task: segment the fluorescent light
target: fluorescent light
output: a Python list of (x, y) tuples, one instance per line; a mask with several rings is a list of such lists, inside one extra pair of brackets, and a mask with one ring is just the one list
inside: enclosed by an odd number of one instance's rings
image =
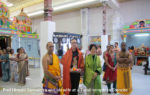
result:
[(81, 0), (79, 1), (70, 3), (61, 5), (59, 6), (57, 6), (53, 8), (54, 10), (54, 11), (67, 8), (79, 5), (87, 3), (90, 3), (94, 1), (98, 1), (96, 0)]
[(6, 5), (9, 7), (12, 7), (14, 5), (12, 3), (8, 3), (7, 1)]
[(135, 36), (149, 36), (149, 34), (135, 34)]
[[(95, 1), (99, 1), (97, 0), (80, 0), (78, 1), (69, 3), (57, 6), (53, 7), (54, 12), (55, 11), (60, 10), (67, 8), (73, 7), (83, 4), (90, 3)], [(43, 12), (45, 11), (41, 10), (36, 12), (30, 13), (27, 15), (31, 17), (32, 16), (34, 16), (39, 15), (45, 13)]]
[(29, 13), (28, 16), (33, 16), (38, 15), (44, 13), (44, 11), (42, 9), (41, 11), (33, 12), (34, 13)]
[(115, 0), (108, 0), (110, 1), (106, 2), (111, 8), (118, 8), (119, 7), (119, 3)]
[(14, 4), (9, 2), (6, 0), (2, 0), (2, 2), (4, 2), (8, 7), (12, 7), (13, 5)]

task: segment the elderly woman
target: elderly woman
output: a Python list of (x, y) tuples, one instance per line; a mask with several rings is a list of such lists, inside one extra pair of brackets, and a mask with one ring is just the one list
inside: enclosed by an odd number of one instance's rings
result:
[(4, 51), (0, 50), (0, 79), (2, 76), (2, 68), (1, 64), (2, 60), (1, 60), (3, 52)]
[(10, 64), (11, 78), (10, 80), (14, 82), (18, 82), (18, 78), (17, 65), (17, 61), (16, 63), (17, 59), (17, 58), (15, 54), (14, 53), (14, 49), (11, 49), (10, 52), (9, 56)]
[(21, 47), (22, 50), (23, 48), (23, 53), (27, 55), (26, 58), (27, 59), (26, 62), (26, 76), (29, 76), (29, 71), (28, 60), (28, 56), (24, 48)]
[(9, 60), (9, 56), (4, 48), (3, 52), (3, 56), (2, 54), (1, 58), (2, 72), (2, 79), (4, 82), (8, 82), (10, 78), (10, 69), (9, 64), (10, 66)]
[[(86, 55), (85, 65), (85, 69), (84, 82), (85, 86), (89, 89), (91, 89), (91, 91), (86, 94), (91, 95), (101, 95), (101, 82), (100, 75), (102, 71), (100, 58), (97, 56), (96, 51), (97, 53), (97, 48), (95, 44), (91, 44), (89, 48), (89, 49), (91, 53), (87, 56)], [(94, 91), (95, 88), (97, 91)]]
[(28, 59), (27, 55), (24, 53), (24, 49), (22, 48), (19, 49), (18, 62), (18, 67), (19, 77), (19, 81), (18, 79), (19, 85), (20, 85), (24, 86), (26, 82), (26, 69), (27, 71), (26, 66), (26, 62)]

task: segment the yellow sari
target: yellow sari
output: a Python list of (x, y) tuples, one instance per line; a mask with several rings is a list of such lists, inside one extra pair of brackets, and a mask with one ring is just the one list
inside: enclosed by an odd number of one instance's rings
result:
[[(45, 88), (49, 90), (50, 89), (55, 90), (53, 89), (58, 90), (60, 90), (60, 95), (63, 95), (63, 89), (62, 84), (62, 80), (59, 80), (58, 82), (48, 76), (45, 75), (43, 79), (43, 88)], [(48, 65), (48, 71), (50, 72), (55, 76), (61, 76), (61, 72), (59, 64), (59, 60), (57, 56), (58, 55), (53, 54), (53, 65)]]
[(131, 71), (130, 67), (119, 67), (118, 65), (117, 70), (117, 92), (124, 95), (130, 95), (132, 91), (132, 84), (131, 75)]

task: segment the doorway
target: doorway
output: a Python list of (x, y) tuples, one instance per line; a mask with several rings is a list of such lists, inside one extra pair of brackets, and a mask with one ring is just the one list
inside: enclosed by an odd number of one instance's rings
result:
[(9, 36), (0, 36), (0, 49), (6, 49), (7, 47), (11, 47), (11, 37)]

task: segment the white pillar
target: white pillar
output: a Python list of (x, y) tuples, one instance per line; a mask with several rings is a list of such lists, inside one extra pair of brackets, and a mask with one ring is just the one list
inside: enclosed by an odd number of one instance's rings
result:
[(20, 41), (21, 40), (19, 36), (19, 49), (21, 47), (20, 42)]
[(40, 52), (41, 56), (40, 63), (41, 77), (41, 81), (42, 79), (44, 74), (43, 73), (42, 59), (44, 55), (45, 55), (47, 51), (46, 46), (47, 42), (51, 41), (52, 43), (53, 41), (53, 32), (55, 32), (56, 28), (55, 22), (49, 21), (44, 21), (40, 23)]
[[(101, 46), (102, 54), (105, 50), (106, 52), (106, 47), (108, 44), (108, 35), (101, 35)], [(101, 58), (102, 62), (102, 66), (103, 66), (104, 60), (105, 59)], [(103, 53), (102, 56), (103, 58)]]
[(88, 48), (89, 42), (88, 44), (89, 40), (89, 23), (88, 25), (89, 21), (88, 15), (89, 17), (88, 12), (89, 9), (87, 8), (83, 8), (85, 9), (81, 9), (80, 13), (81, 11), (81, 27), (82, 37), (83, 35), (82, 40), (82, 47), (85, 52)]
[(121, 17), (120, 13), (116, 11), (115, 10), (113, 15), (112, 22), (112, 43), (116, 42), (120, 42), (121, 36), (121, 25), (122, 27)]

